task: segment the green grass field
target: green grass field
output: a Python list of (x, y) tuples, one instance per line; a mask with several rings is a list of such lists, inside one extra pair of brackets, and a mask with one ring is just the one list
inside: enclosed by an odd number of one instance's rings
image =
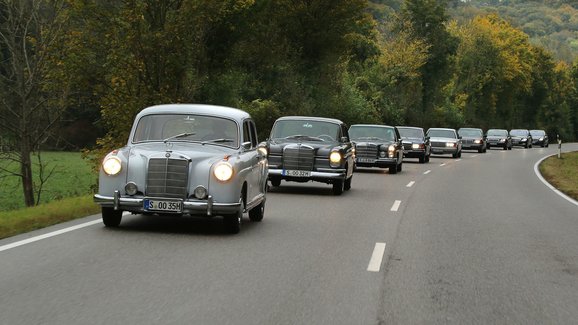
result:
[(578, 152), (571, 152), (569, 153), (563, 153), (560, 160), (555, 156), (547, 158), (539, 167), (541, 173), (548, 182), (558, 189), (578, 201)]
[[(54, 169), (53, 173), (43, 186), (40, 203), (46, 203), (65, 198), (86, 195), (92, 193), (94, 187), (97, 182), (97, 174), (91, 168), (87, 161), (81, 158), (81, 153), (77, 152), (42, 152), (41, 155), (43, 162), (46, 166), (46, 172)], [(5, 177), (0, 179), (0, 211), (8, 211), (23, 208), (24, 204), (21, 181), (18, 177)], [(20, 166), (14, 163), (9, 164), (8, 160), (0, 160), (0, 166), (18, 171)], [(32, 156), (32, 160), (34, 164), (35, 182), (35, 186), (39, 186), (38, 169), (38, 161), (36, 156)]]

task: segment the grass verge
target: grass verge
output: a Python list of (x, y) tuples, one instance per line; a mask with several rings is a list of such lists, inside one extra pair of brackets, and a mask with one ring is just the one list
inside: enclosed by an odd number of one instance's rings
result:
[(9, 211), (0, 212), (0, 239), (42, 228), (63, 222), (98, 213), (100, 212), (100, 207), (94, 203), (92, 195), (86, 195), (78, 197), (68, 198), (43, 204), (33, 207)]
[(557, 156), (558, 155), (547, 158), (540, 164), (539, 169), (544, 178), (552, 185), (562, 192), (576, 200), (578, 200), (578, 152), (572, 152), (568, 153), (563, 153), (560, 160)]

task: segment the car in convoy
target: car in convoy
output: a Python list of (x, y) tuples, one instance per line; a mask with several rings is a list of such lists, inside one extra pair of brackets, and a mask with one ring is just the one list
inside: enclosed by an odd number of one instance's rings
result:
[(425, 136), (424, 129), (419, 127), (403, 126), (396, 126), (399, 132), (402, 139), (402, 143), (404, 150), (404, 158), (418, 158), (420, 163), (429, 162), (431, 153), (431, 147), (429, 138)]
[(532, 142), (533, 140), (529, 130), (525, 129), (512, 129), (509, 133), (512, 140), (512, 146), (520, 146), (526, 148), (532, 148)]
[(427, 130), (426, 136), (430, 138), (431, 148), (431, 154), (451, 154), (453, 158), (457, 158), (461, 157), (462, 149), (462, 145), (461, 140), (455, 129), (447, 128), (431, 128)]
[(354, 156), (354, 147), (349, 137), (347, 125), (338, 119), (306, 116), (286, 116), (276, 120), (263, 150), (267, 152), (269, 167), (267, 176), (274, 187), (280, 186), (282, 180), (293, 182), (305, 182), (312, 181), (332, 184), (332, 188), (335, 195), (340, 195), (345, 191), (350, 190), (355, 165)]
[(504, 150), (512, 150), (512, 140), (510, 136), (508, 131), (504, 129), (489, 129), (486, 133), (487, 148), (489, 149), (492, 147), (500, 147)]
[(392, 126), (369, 124), (354, 124), (349, 129), (349, 135), (355, 147), (355, 159), (356, 167), (370, 167), (389, 168), (389, 174), (395, 174), (402, 170), (404, 152), (401, 137), (396, 127)]
[(481, 128), (461, 128), (457, 131), (462, 141), (462, 150), (476, 150), (480, 153), (485, 153), (487, 149), (487, 145), (486, 138)]
[(542, 147), (548, 147), (549, 145), (549, 139), (547, 133), (543, 130), (530, 130), (530, 134), (532, 137), (532, 145), (539, 145)]
[(250, 221), (261, 221), (264, 215), (267, 185), (267, 158), (258, 149), (258, 142), (255, 124), (248, 113), (238, 109), (220, 106), (189, 104), (169, 104), (147, 107), (137, 114), (126, 146), (112, 151), (103, 160), (99, 174), (99, 189), (93, 200), (101, 206), (103, 223), (109, 227), (119, 226), (124, 211), (140, 214), (152, 215), (224, 217), (224, 224), (228, 232), (239, 233), (244, 212), (248, 212)]

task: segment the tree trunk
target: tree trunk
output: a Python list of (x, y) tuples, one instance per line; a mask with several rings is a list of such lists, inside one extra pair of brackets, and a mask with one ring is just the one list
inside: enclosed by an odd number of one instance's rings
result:
[(26, 206), (30, 207), (35, 205), (32, 169), (31, 154), (30, 145), (24, 140), (21, 144), (20, 158), (21, 160), (20, 164), (21, 168), (21, 176), (23, 191), (24, 198)]

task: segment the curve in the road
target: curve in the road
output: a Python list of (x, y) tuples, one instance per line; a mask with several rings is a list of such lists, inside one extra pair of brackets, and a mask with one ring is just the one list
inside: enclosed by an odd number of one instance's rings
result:
[(537, 162), (534, 166), (534, 171), (537, 176), (541, 181), (544, 184), (557, 194), (571, 203), (577, 206), (578, 206), (578, 201), (577, 201), (563, 193), (548, 182), (545, 179), (542, 175), (539, 170), (539, 165), (546, 159), (555, 155), (557, 154), (553, 154), (544, 157)]

